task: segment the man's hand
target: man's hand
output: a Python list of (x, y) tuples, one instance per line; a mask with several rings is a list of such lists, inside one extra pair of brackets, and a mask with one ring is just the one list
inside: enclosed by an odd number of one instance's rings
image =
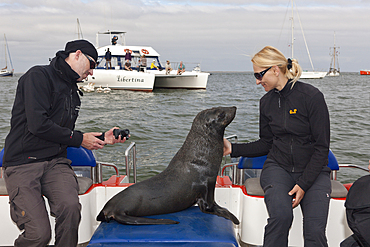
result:
[(110, 144), (112, 145), (118, 143), (123, 143), (126, 141), (126, 137), (122, 138), (120, 134), (118, 138), (119, 139), (115, 139), (113, 132), (114, 129), (118, 129), (118, 127), (115, 127), (104, 133), (106, 134), (104, 136), (104, 141), (96, 137), (102, 135), (102, 133), (96, 132), (84, 133), (83, 136), (83, 140), (81, 146), (82, 146), (87, 149), (92, 150), (102, 149), (106, 144)]
[[(118, 139), (115, 139), (113, 132), (114, 129), (120, 129), (117, 127), (115, 127), (109, 130), (110, 131), (105, 132), (105, 144), (110, 144), (112, 145), (118, 143), (124, 143), (126, 141), (126, 137), (123, 138), (123, 140), (121, 135), (119, 135)], [(129, 136), (130, 138), (130, 135)]]
[(103, 148), (105, 144), (105, 142), (97, 138), (96, 136), (98, 136), (102, 135), (102, 133), (96, 132), (91, 132), (89, 133), (84, 133), (83, 136), (83, 140), (81, 144), (84, 148), (91, 150), (95, 150)]
[(292, 203), (292, 207), (294, 208), (298, 206), (301, 200), (303, 199), (305, 192), (304, 190), (300, 188), (300, 186), (296, 184), (293, 188), (288, 194), (291, 196), (293, 196), (295, 193), (295, 199), (293, 199)]

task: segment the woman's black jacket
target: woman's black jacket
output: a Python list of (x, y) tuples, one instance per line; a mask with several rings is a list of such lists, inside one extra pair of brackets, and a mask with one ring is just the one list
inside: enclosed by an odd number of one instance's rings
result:
[(330, 125), (328, 109), (323, 95), (318, 89), (311, 85), (297, 81), (292, 88), (289, 80), (285, 87), (280, 91), (275, 89), (270, 91), (263, 96), (260, 101), (260, 139), (254, 142), (242, 144), (233, 144), (231, 156), (236, 157), (242, 156), (249, 157), (254, 157), (268, 154), (268, 158), (275, 160), (281, 167), (290, 172), (304, 172), (297, 183), (304, 191), (308, 190), (314, 182), (321, 171), (331, 171), (327, 166), (330, 140)]

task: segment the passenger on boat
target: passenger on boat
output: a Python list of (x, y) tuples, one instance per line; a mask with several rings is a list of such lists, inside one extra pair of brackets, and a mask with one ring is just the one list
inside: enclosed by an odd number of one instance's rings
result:
[(171, 65), (169, 60), (167, 60), (166, 63), (165, 67), (166, 73), (166, 75), (170, 74), (170, 73), (172, 70)]
[[(52, 236), (49, 218), (43, 195), (48, 199), (51, 214), (55, 217), (55, 247), (77, 246), (78, 240), (78, 228), (81, 217), (80, 212), (81, 207), (78, 195), (79, 186), (75, 174), (71, 168), (71, 161), (67, 159), (67, 146), (84, 147), (91, 150), (100, 149), (106, 144), (124, 143), (125, 139), (114, 139), (113, 128), (103, 134), (96, 132), (85, 133), (75, 130), (75, 123), (78, 117), (81, 103), (77, 83), (93, 73), (98, 55), (94, 46), (86, 40), (77, 40), (66, 43), (65, 50), (57, 52), (49, 65), (35, 66), (30, 69), (19, 79), (11, 119), (11, 129), (5, 140), (3, 162), (4, 176), (10, 203), (10, 216), (20, 230), (24, 230), (14, 242), (14, 246), (47, 246)], [(102, 140), (97, 136), (103, 136)]]
[(131, 64), (130, 60), (126, 60), (124, 67), (125, 70), (132, 71)]
[[(346, 216), (348, 225), (354, 234), (344, 240), (340, 245), (342, 247), (370, 247), (370, 236), (369, 232), (370, 226), (370, 196), (369, 198), (370, 190), (370, 175), (362, 177), (355, 181), (349, 190), (347, 195), (345, 204), (346, 210)], [(370, 169), (370, 163), (369, 166)]]
[(126, 54), (125, 55), (125, 60), (127, 60), (131, 61), (132, 59), (131, 53), (132, 51), (128, 49), (125, 49)]
[(185, 73), (185, 66), (182, 61), (181, 61), (178, 67), (177, 75), (181, 75), (184, 71)]
[(153, 69), (158, 70), (159, 69), (155, 64), (155, 62), (157, 61), (153, 60), (150, 67), (151, 70), (155, 70)]
[(147, 67), (147, 60), (144, 54), (143, 54), (139, 60), (138, 69), (139, 72), (145, 72)]
[(115, 35), (114, 35), (111, 42), (113, 44), (111, 45), (116, 45), (117, 43), (118, 37)]
[(106, 65), (106, 69), (108, 69), (108, 63), (109, 65), (109, 69), (113, 68), (112, 67), (111, 61), (112, 55), (108, 47), (107, 50), (105, 54)]
[(259, 140), (247, 143), (231, 144), (228, 140), (224, 139), (224, 155), (230, 154), (234, 157), (244, 156), (251, 157), (267, 155), (267, 159), (264, 164), (260, 179), (260, 183), (265, 193), (264, 199), (269, 216), (264, 235), (263, 246), (270, 247), (288, 246), (288, 237), (293, 218), (293, 209), (300, 204), (304, 218), (303, 225), (304, 247), (328, 246), (325, 232), (327, 222), (331, 189), (330, 170), (327, 166), (330, 140), (330, 130), (329, 115), (324, 96), (318, 89), (311, 85), (298, 81), (302, 70), (296, 59), (286, 59), (284, 55), (274, 47), (266, 46), (251, 58), (257, 85), (262, 85), (267, 93), (260, 100), (260, 116), (259, 121), (260, 129)]

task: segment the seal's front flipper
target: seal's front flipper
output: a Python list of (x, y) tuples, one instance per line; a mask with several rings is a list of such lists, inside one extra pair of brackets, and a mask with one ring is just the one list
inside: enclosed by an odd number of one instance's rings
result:
[(131, 225), (154, 225), (173, 224), (178, 224), (179, 222), (173, 220), (167, 219), (156, 219), (140, 217), (124, 215), (115, 215), (113, 219), (122, 224)]
[(238, 225), (240, 223), (238, 219), (229, 211), (226, 209), (221, 207), (214, 202), (213, 203), (212, 205), (209, 205), (202, 200), (198, 200), (198, 204), (201, 211), (205, 213), (212, 214), (231, 220), (234, 224)]

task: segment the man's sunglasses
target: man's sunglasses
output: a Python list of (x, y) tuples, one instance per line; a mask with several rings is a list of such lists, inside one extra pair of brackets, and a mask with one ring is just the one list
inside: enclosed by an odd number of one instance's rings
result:
[(272, 68), (272, 66), (258, 73), (254, 73), (255, 78), (258, 80), (262, 80), (262, 79), (264, 75), (268, 70)]
[(89, 61), (90, 63), (90, 69), (95, 69), (96, 67), (96, 62), (91, 58), (87, 55), (83, 53)]

